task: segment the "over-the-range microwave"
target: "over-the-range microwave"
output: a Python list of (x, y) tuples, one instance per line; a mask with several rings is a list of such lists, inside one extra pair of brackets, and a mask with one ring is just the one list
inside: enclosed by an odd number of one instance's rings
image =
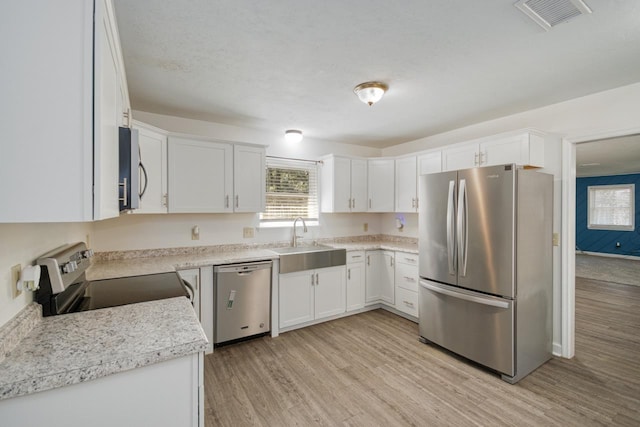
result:
[[(147, 186), (147, 174), (142, 162), (138, 138), (138, 130), (124, 127), (119, 127), (119, 207), (120, 211), (126, 211), (136, 209), (140, 207), (140, 201), (143, 196)], [(143, 180), (143, 185), (140, 184)]]

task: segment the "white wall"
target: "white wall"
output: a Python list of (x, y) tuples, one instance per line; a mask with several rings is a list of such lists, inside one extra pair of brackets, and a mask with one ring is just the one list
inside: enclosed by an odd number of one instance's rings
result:
[(32, 223), (28, 224), (0, 224), (0, 281), (3, 285), (0, 291), (0, 326), (8, 321), (33, 300), (33, 292), (24, 292), (16, 299), (12, 299), (11, 286), (11, 277), (10, 270), (13, 265), (20, 264), (24, 267), (33, 263), (39, 256), (60, 245), (77, 241), (84, 241), (90, 228), (90, 223)]

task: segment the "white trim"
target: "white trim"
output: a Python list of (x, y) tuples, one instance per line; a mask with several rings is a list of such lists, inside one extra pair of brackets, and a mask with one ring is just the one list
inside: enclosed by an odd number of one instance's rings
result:
[(554, 356), (563, 357), (564, 357), (562, 354), (562, 347), (561, 343), (553, 342), (552, 347), (552, 353)]
[(620, 254), (604, 253), (599, 252), (583, 251), (576, 251), (576, 254), (587, 255), (603, 257), (612, 258), (627, 259), (632, 260), (636, 260), (636, 261), (640, 260), (640, 256), (624, 255)]
[(572, 358), (575, 353), (575, 206), (576, 178), (575, 145), (579, 143), (630, 135), (640, 134), (640, 126), (631, 128), (611, 130), (597, 133), (568, 138), (563, 138), (562, 143), (562, 232), (562, 279), (562, 319), (561, 356), (567, 358)]

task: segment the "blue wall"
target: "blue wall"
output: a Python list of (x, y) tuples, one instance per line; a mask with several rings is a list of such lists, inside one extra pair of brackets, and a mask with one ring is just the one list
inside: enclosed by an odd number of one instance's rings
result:
[[(640, 256), (640, 174), (631, 174), (627, 175), (619, 175), (598, 177), (576, 178), (576, 245), (579, 249), (584, 251), (626, 255)], [(589, 230), (587, 226), (588, 216), (588, 186), (599, 185), (630, 184), (635, 183), (635, 231), (627, 231)], [(622, 247), (616, 248), (615, 243), (620, 242)]]

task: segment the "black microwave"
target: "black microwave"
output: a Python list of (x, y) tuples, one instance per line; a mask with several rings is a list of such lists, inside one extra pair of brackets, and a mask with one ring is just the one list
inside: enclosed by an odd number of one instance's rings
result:
[(142, 162), (138, 138), (138, 130), (124, 127), (119, 127), (119, 207), (120, 211), (125, 211), (139, 208), (141, 198), (143, 197), (147, 184), (147, 176), (146, 171)]

